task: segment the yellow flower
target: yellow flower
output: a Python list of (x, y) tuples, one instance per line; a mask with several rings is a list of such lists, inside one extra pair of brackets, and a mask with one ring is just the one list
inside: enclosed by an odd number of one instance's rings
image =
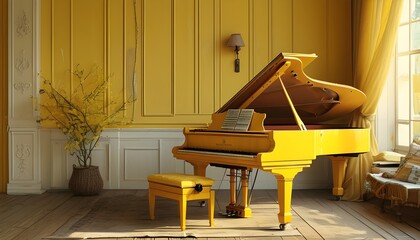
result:
[(77, 65), (73, 74), (76, 84), (74, 90), (69, 93), (54, 86), (50, 80), (44, 79), (42, 89), (38, 92), (45, 98), (41, 98), (41, 106), (44, 110), (43, 114), (48, 116), (40, 118), (40, 122), (45, 121), (53, 121), (57, 127), (67, 136), (67, 142), (65, 145), (65, 149), (77, 157), (80, 166), (88, 167), (91, 163), (91, 154), (97, 143), (104, 128), (121, 121), (123, 115), (117, 113), (125, 111), (126, 102), (119, 103), (117, 107), (112, 108), (113, 102), (107, 102), (106, 97), (108, 89), (108, 79), (105, 79), (100, 68), (96, 67), (87, 72), (79, 69)]

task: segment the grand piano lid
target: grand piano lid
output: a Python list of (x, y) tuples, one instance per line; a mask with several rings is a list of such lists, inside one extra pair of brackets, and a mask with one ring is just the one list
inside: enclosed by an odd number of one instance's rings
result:
[(305, 124), (318, 124), (326, 121), (340, 118), (349, 114), (364, 103), (366, 96), (363, 92), (353, 87), (345, 85), (332, 83), (313, 79), (309, 77), (303, 72), (303, 68), (313, 61), (317, 56), (316, 54), (281, 53), (275, 58), (222, 107), (216, 112), (224, 112), (229, 109), (242, 108), (248, 108), (253, 109), (257, 112), (266, 114), (265, 125), (292, 125), (296, 123), (292, 110), (289, 104), (279, 79), (279, 75), (298, 114)]

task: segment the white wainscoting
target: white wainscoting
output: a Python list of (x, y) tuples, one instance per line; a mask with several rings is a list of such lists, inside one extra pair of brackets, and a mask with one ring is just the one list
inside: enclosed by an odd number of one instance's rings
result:
[[(175, 172), (185, 172), (186, 169), (184, 161), (177, 160), (172, 157), (172, 146), (181, 145), (184, 141), (181, 129), (109, 129), (103, 133), (100, 141), (92, 156), (93, 165), (99, 166), (104, 183), (104, 188), (111, 189), (143, 189), (147, 188), (147, 176), (154, 173)], [(41, 133), (42, 145), (47, 144), (48, 146), (41, 147), (42, 165), (42, 182), (44, 187), (48, 189), (65, 189), (71, 176), (72, 166), (76, 163), (77, 159), (64, 150), (65, 141), (65, 137), (59, 130), (42, 129)]]
[[(104, 189), (147, 189), (147, 176), (156, 173), (193, 173), (193, 167), (184, 161), (175, 159), (172, 154), (172, 147), (184, 144), (184, 136), (181, 129), (111, 129), (104, 132), (101, 140), (93, 155), (93, 164), (99, 166), (104, 182)], [(58, 130), (41, 129), (41, 161), (42, 189), (66, 189), (70, 178), (75, 158), (64, 151), (65, 138)], [(331, 162), (326, 158), (319, 158), (313, 162), (312, 166), (297, 175), (294, 181), (294, 189), (331, 188)], [(254, 184), (256, 174), (255, 189), (273, 189), (277, 188), (275, 179), (272, 174), (254, 169), (251, 173), (250, 180), (250, 187)], [(209, 166), (206, 175), (216, 180), (215, 188), (227, 189), (229, 185), (229, 178), (224, 168), (218, 168)]]
[(9, 182), (7, 186), (7, 194), (39, 194), (45, 192), (42, 189), (40, 178), (40, 166), (38, 144), (39, 142), (38, 137), (38, 133), (35, 128), (9, 128)]

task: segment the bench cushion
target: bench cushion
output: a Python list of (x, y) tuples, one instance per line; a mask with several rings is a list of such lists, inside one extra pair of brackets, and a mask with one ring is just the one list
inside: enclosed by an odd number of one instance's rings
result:
[(200, 184), (205, 187), (206, 186), (211, 186), (215, 183), (213, 179), (201, 176), (192, 175), (184, 174), (154, 174), (148, 176), (148, 181), (150, 182), (154, 182), (182, 188), (193, 188), (198, 184)]
[(400, 204), (417, 207), (420, 207), (420, 185), (408, 182), (405, 182), (390, 178), (385, 178), (380, 174), (373, 174), (369, 173), (366, 179), (369, 183), (370, 189), (378, 198), (391, 200), (391, 205), (396, 205)]

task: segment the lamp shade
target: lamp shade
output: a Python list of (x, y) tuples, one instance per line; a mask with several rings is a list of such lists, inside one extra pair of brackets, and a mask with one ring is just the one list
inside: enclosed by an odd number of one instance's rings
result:
[(232, 47), (241, 47), (245, 46), (242, 38), (240, 34), (232, 34), (229, 39), (227, 43), (227, 46)]

